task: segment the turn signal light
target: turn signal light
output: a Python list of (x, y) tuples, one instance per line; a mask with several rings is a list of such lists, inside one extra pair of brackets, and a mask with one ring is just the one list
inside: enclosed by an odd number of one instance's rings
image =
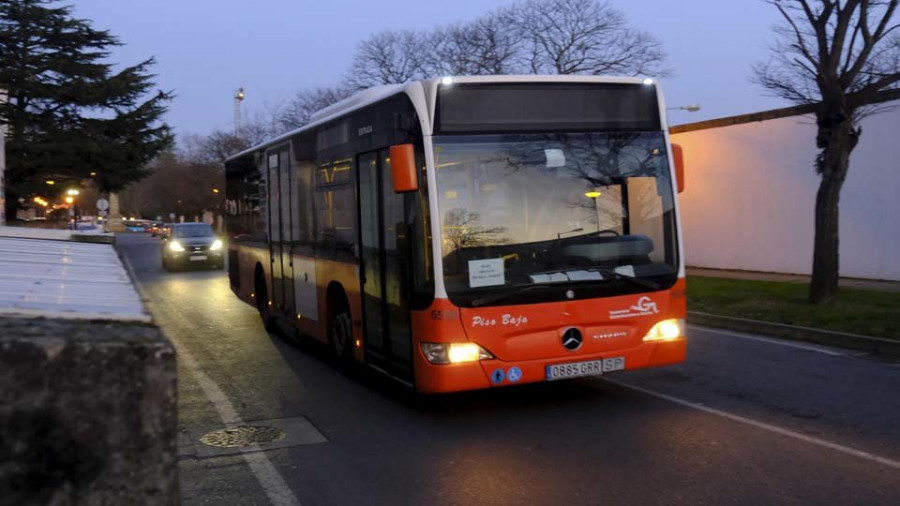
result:
[(430, 363), (437, 364), (451, 364), (473, 362), (495, 358), (489, 352), (478, 345), (474, 343), (422, 343), (422, 349), (426, 358)]
[(677, 339), (685, 335), (684, 329), (685, 325), (684, 319), (668, 319), (659, 322), (652, 327), (648, 333), (644, 336), (643, 341), (664, 341)]

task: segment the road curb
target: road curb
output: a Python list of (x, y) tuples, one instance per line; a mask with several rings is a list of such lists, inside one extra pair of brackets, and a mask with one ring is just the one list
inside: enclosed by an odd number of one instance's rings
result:
[(769, 336), (792, 340), (869, 352), (892, 357), (900, 357), (900, 342), (881, 338), (823, 330), (777, 323), (723, 316), (699, 312), (688, 311), (687, 316), (687, 321), (692, 324), (729, 329), (743, 332), (763, 334)]

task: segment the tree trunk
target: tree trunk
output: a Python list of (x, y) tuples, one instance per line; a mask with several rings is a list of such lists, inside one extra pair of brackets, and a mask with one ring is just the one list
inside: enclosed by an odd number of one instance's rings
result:
[(849, 158), (859, 139), (860, 131), (847, 120), (824, 128), (820, 123), (819, 144), (822, 148), (817, 164), (822, 178), (817, 194), (815, 212), (815, 234), (812, 276), (809, 293), (809, 302), (819, 305), (831, 303), (836, 300), (838, 293), (839, 267), (839, 207), (840, 193), (849, 168)]
[(817, 193), (815, 211), (815, 234), (812, 276), (809, 294), (809, 300), (814, 304), (827, 304), (833, 302), (837, 297), (839, 274), (839, 201), (841, 184), (823, 176)]
[(14, 223), (17, 217), (18, 203), (18, 199), (17, 195), (8, 189), (6, 189), (5, 196), (4, 207), (3, 211), (5, 215), (5, 223), (9, 225)]

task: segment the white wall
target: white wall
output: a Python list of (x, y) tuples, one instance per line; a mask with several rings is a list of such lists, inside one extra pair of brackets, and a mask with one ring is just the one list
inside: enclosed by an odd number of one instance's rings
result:
[[(684, 147), (686, 171), (686, 191), (680, 195), (687, 266), (805, 274), (811, 273), (814, 228), (814, 208), (819, 179), (812, 166), (816, 155), (814, 117), (794, 116), (785, 118), (700, 130), (672, 135), (672, 140)], [(863, 120), (861, 140), (851, 158), (851, 166), (842, 192), (840, 208), (840, 256), (841, 276), (876, 279), (900, 280), (900, 112), (899, 108)]]

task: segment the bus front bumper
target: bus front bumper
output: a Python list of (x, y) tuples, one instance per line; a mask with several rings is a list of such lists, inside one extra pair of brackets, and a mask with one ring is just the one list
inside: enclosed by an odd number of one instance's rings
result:
[[(420, 349), (416, 354), (416, 389), (422, 393), (446, 393), (482, 389), (548, 381), (548, 367), (557, 365), (574, 364), (620, 358), (624, 360), (624, 370), (628, 370), (682, 363), (686, 359), (687, 339), (683, 337), (669, 341), (645, 342), (635, 347), (612, 352), (596, 354), (583, 354), (525, 361), (505, 361), (494, 359), (461, 364), (437, 365), (427, 362)], [(597, 369), (591, 364), (582, 368), (590, 375), (597, 375)], [(611, 365), (619, 362), (616, 360), (610, 360)]]

